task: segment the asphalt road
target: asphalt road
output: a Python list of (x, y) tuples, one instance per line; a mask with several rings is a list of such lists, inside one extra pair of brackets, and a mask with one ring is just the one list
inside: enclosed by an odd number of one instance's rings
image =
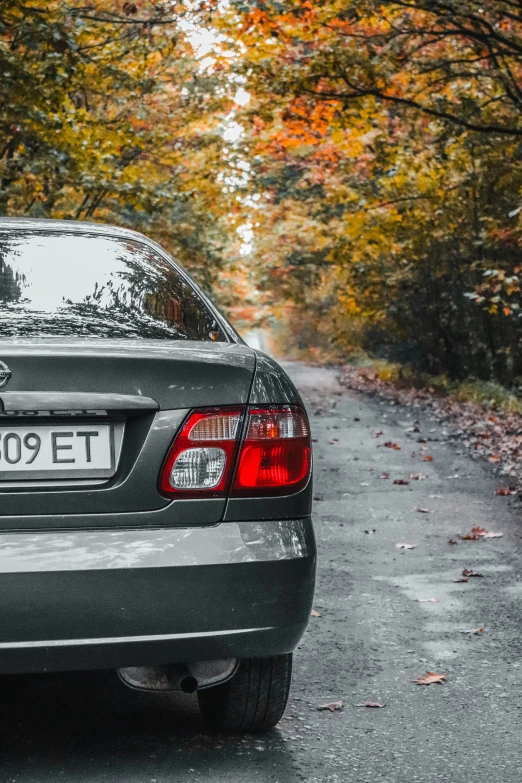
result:
[[(320, 555), (315, 616), (295, 658), (294, 684), (287, 711), (279, 729), (266, 737), (221, 738), (206, 733), (192, 697), (161, 701), (125, 690), (112, 673), (99, 673), (2, 678), (0, 721), (0, 783), (102, 783), (163, 783), (178, 781), (214, 783), (375, 782), (519, 783), (522, 757), (521, 675), (522, 522), (520, 509), (510, 499), (494, 495), (496, 483), (485, 466), (474, 462), (447, 438), (443, 428), (413, 411), (341, 391), (334, 371), (294, 364), (287, 367), (311, 408), (315, 455), (315, 522)], [(448, 540), (476, 525), (505, 534), (501, 538), (448, 544)], [(444, 685), (418, 686), (412, 681), (429, 670), (448, 675)], [(317, 704), (344, 700), (343, 711), (318, 712)], [(457, 584), (464, 568), (480, 572), (485, 576)], [(382, 710), (354, 706), (367, 700), (386, 703)], [(392, 484), (411, 473), (425, 476), (406, 485)], [(416, 545), (412, 550), (397, 549), (396, 543)], [(481, 634), (460, 633), (482, 627)], [(399, 449), (382, 446), (391, 440)], [(418, 419), (420, 432), (412, 432)], [(437, 602), (418, 602), (433, 597)]]

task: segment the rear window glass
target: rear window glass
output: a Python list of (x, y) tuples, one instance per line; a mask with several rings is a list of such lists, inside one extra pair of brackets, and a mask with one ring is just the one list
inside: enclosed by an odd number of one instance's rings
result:
[(120, 338), (142, 338), (175, 340), (222, 341), (227, 340), (212, 313), (189, 284), (155, 251), (139, 241), (89, 234), (74, 234), (47, 232), (10, 231), (0, 233), (0, 337), (53, 336)]

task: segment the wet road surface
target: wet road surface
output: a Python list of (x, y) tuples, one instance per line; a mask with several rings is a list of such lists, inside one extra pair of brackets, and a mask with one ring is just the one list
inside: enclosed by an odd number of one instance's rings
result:
[[(287, 367), (310, 409), (315, 453), (315, 520), (320, 558), (315, 606), (321, 617), (314, 617), (295, 657), (294, 684), (285, 716), (277, 730), (265, 737), (222, 738), (206, 733), (193, 697), (155, 698), (126, 690), (111, 672), (2, 678), (0, 730), (0, 783), (102, 783), (164, 783), (181, 781), (215, 783), (281, 783), (307, 782), (468, 783), (513, 783), (520, 780), (522, 697), (522, 517), (512, 499), (495, 496), (496, 483), (485, 465), (474, 462), (448, 439), (443, 427), (413, 410), (362, 397), (339, 388), (335, 371), (290, 363)], [(500, 539), (447, 543), (475, 525), (505, 534)], [(446, 684), (421, 687), (412, 679), (429, 671), (447, 674)], [(341, 700), (346, 704), (342, 712), (317, 712), (316, 705)], [(387, 704), (382, 710), (354, 706), (368, 700)], [(464, 568), (484, 574), (458, 584)], [(415, 549), (397, 549), (396, 543), (414, 544)], [(392, 484), (396, 478), (410, 482), (404, 485)], [(482, 627), (481, 634), (461, 633)], [(381, 445), (394, 442), (398, 449)]]

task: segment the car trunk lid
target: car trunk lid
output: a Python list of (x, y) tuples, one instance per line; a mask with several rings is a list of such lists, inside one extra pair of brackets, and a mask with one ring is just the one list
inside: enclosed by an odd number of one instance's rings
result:
[[(168, 507), (169, 501), (158, 493), (157, 484), (162, 462), (180, 424), (191, 408), (247, 404), (255, 368), (255, 353), (242, 344), (132, 339), (117, 340), (48, 338), (0, 343), (0, 359), (12, 375), (0, 393), (0, 517), (18, 517), (9, 526), (26, 527), (29, 517), (42, 516), (42, 526), (55, 526), (60, 515), (127, 514)], [(80, 440), (83, 451), (92, 443), (100, 443), (105, 430), (111, 431), (114, 462), (96, 475), (85, 466), (81, 474), (72, 465), (71, 472), (36, 475), (37, 481), (30, 475), (8, 474), (2, 470), (2, 438), (14, 428), (22, 439), (32, 430), (41, 434), (49, 427), (53, 429), (54, 447), (71, 450), (58, 452), (60, 459), (73, 458), (72, 437)], [(202, 523), (216, 522), (221, 518), (223, 502), (199, 503), (197, 516), (187, 506), (188, 516)], [(183, 515), (180, 501), (173, 523), (181, 523)], [(95, 439), (88, 442), (85, 432), (99, 432)], [(64, 431), (72, 434), (61, 440)], [(64, 518), (61, 526), (69, 526)]]

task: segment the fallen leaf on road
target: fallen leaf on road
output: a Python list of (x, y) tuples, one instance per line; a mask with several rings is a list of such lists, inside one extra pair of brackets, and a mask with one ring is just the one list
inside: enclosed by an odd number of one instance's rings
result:
[(382, 431), (378, 431), (380, 432), (376, 432), (375, 435), (376, 438), (381, 436), (385, 433)]
[(427, 443), (427, 440), (424, 438), (418, 438), (417, 441), (418, 443), (422, 443), (423, 444)]
[(370, 529), (368, 530), (364, 530), (364, 533), (367, 534), (374, 534), (376, 531), (376, 529)]
[(487, 532), (487, 529), (477, 526), (472, 528), (470, 533), (466, 534), (458, 535), (463, 540), (478, 540), (484, 536)]
[(468, 583), (469, 581), (469, 579), (467, 578), (461, 578), (453, 581), (455, 582), (453, 583)]
[(495, 495), (505, 496), (514, 495), (516, 494), (516, 490), (512, 488), (508, 487), (501, 486), (496, 489)]
[(389, 479), (389, 473), (384, 472), (378, 477), (381, 479)]
[(409, 485), (409, 481), (402, 479), (395, 479), (393, 482), (394, 485)]
[(390, 441), (388, 441), (383, 444), (382, 445), (387, 448), (390, 448), (394, 450), (400, 450), (400, 445), (399, 447), (397, 443)]
[(458, 542), (457, 541), (453, 539), (449, 539), (448, 542), (449, 544), (456, 545)]
[(408, 475), (409, 479), (414, 480), (421, 480), (425, 478), (424, 474), (420, 473), (409, 473)]
[(314, 617), (321, 617), (321, 613), (314, 609), (312, 609), (311, 612), (311, 616)]
[(462, 574), (463, 577), (468, 578), (474, 577), (478, 578), (482, 578), (483, 574), (476, 572), (472, 569), (463, 569)]
[(396, 546), (396, 548), (405, 549), (412, 549), (416, 548), (416, 545), (412, 545), (405, 543), (397, 543)]
[(443, 499), (443, 497), (442, 495), (434, 494), (430, 494), (429, 497), (431, 499)]
[(414, 509), (418, 512), (423, 513), (430, 513), (430, 510), (426, 508), (422, 507), (417, 507)]
[(314, 496), (313, 499), (315, 501), (323, 501), (324, 498), (321, 496)]
[(433, 457), (429, 455), (425, 455), (423, 458), (423, 461), (428, 462), (429, 462), (433, 461)]
[(384, 708), (386, 705), (386, 703), (383, 703), (368, 701), (354, 705), (356, 707), (377, 708)]
[(446, 674), (439, 674), (432, 672), (427, 672), (428, 674), (420, 676), (414, 680), (415, 683), (420, 685), (441, 684), (448, 679)]
[(495, 463), (500, 462), (501, 458), (499, 455), (492, 455), (488, 457), (488, 461)]
[(440, 600), (436, 598), (424, 598), (422, 599), (415, 599), (416, 603), (417, 602), (423, 603), (426, 602), (436, 603)]
[(368, 487), (370, 486), (369, 483), (365, 482), (362, 482), (361, 481), (360, 486), (364, 487)]
[(466, 634), (479, 635), (483, 633), (484, 631), (484, 627), (480, 627), (475, 629), (469, 630), (461, 630), (460, 633)]
[(473, 527), (470, 533), (464, 534), (459, 534), (459, 538), (462, 540), (480, 540), (486, 538), (498, 538), (503, 536), (503, 533), (499, 532), (488, 532), (485, 528), (479, 527)]
[(326, 711), (334, 712), (337, 710), (341, 710), (344, 706), (344, 701), (339, 701), (321, 705), (317, 706), (317, 711), (323, 711), (328, 710)]

